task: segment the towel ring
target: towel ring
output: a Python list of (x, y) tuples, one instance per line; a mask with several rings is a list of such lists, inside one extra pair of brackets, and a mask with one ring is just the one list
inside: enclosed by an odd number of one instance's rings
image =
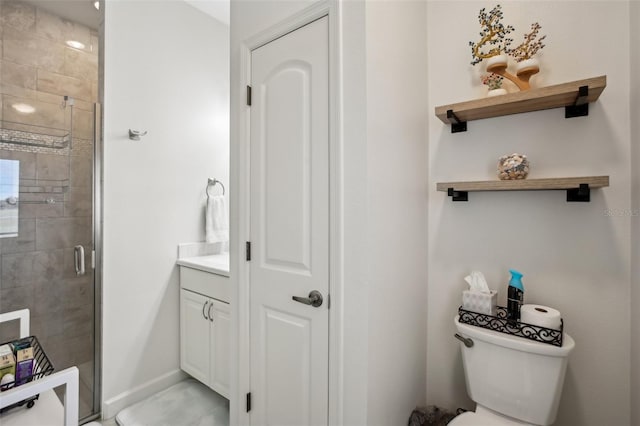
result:
[(206, 189), (206, 193), (208, 198), (212, 195), (209, 194), (209, 187), (218, 184), (222, 187), (222, 195), (225, 195), (225, 188), (222, 182), (214, 178), (214, 179), (209, 178), (208, 181)]

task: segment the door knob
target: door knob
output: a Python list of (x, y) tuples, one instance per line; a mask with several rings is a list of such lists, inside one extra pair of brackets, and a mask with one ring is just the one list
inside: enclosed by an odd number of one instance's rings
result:
[(291, 296), (294, 301), (315, 307), (321, 306), (323, 302), (323, 297), (320, 292), (316, 290), (312, 290), (307, 297)]

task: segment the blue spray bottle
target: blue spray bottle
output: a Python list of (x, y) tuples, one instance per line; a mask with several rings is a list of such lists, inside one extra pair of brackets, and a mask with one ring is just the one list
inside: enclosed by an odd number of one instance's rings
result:
[(511, 277), (508, 289), (507, 312), (507, 319), (519, 321), (520, 319), (520, 308), (523, 303), (524, 289), (521, 279), (523, 274), (510, 268)]

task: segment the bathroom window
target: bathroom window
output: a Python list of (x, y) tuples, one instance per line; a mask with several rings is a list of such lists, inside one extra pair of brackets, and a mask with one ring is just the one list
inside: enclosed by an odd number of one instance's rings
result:
[(13, 237), (18, 237), (18, 224), (19, 172), (19, 160), (0, 159), (0, 238)]

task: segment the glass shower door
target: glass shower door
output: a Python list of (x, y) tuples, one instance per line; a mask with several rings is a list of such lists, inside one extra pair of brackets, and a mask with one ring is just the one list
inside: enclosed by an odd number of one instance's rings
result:
[[(97, 99), (97, 32), (66, 20), (23, 1), (1, 1), (0, 6), (2, 54), (0, 58), (0, 221), (5, 230), (0, 229), (0, 313), (28, 308), (31, 319), (30, 333), (36, 336), (56, 371), (76, 365), (80, 372), (80, 419), (87, 418), (99, 411), (97, 388), (96, 342), (99, 342), (94, 267), (94, 197), (95, 103)], [(18, 336), (17, 323), (0, 325), (0, 344)], [(79, 39), (85, 47), (71, 47), (65, 42)]]

